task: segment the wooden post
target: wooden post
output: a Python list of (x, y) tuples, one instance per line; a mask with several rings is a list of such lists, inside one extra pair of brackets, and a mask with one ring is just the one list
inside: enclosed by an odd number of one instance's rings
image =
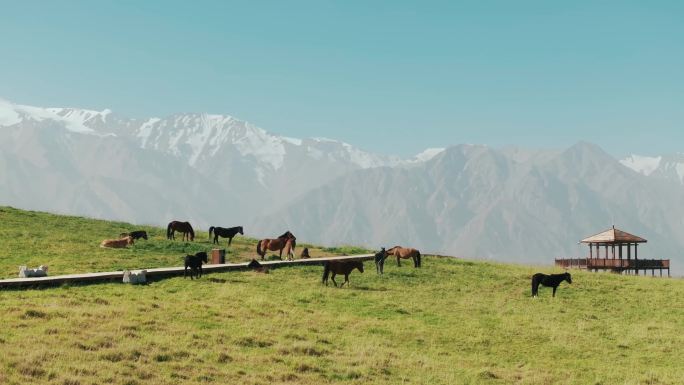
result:
[(621, 260), (623, 256), (623, 245), (621, 244), (619, 244), (619, 259)]
[(589, 252), (590, 250), (589, 258), (592, 259), (593, 257), (593, 244), (590, 243), (589, 246)]
[(635, 243), (635, 274), (638, 275), (639, 275), (638, 264), (638, 243)]

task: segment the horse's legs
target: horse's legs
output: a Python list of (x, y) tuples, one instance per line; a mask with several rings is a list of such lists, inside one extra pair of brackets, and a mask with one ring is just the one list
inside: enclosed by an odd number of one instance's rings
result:
[(184, 270), (184, 278), (188, 277), (187, 276), (187, 270), (188, 266), (186, 263)]
[(229, 246), (230, 246), (232, 242), (233, 237), (229, 237), (228, 247)]
[(400, 259), (401, 259), (398, 255), (397, 257), (397, 264), (400, 268), (401, 264), (400, 266)]
[(414, 263), (414, 268), (417, 268), (418, 266), (418, 264), (417, 257), (413, 256), (412, 258)]
[(336, 288), (338, 286), (335, 280), (336, 273), (333, 272), (331, 278)]
[(532, 297), (536, 297), (538, 294), (538, 288), (539, 284), (534, 277), (532, 280)]
[(557, 286), (554, 286), (553, 288), (553, 292), (552, 297), (555, 297), (555, 293), (556, 293)]
[(344, 283), (346, 283), (348, 287), (349, 285), (349, 281), (348, 276), (349, 278), (349, 273), (346, 273), (345, 276), (345, 280), (343, 284), (342, 285), (343, 287)]
[(203, 273), (203, 269), (201, 265), (199, 267), (199, 277), (201, 277)]

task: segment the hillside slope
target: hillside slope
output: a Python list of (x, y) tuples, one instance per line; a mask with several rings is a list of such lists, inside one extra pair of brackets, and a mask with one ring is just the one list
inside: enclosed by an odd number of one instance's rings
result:
[(38, 290), (0, 292), (2, 332), (0, 336), (0, 383), (63, 384), (175, 384), (236, 383), (341, 384), (679, 384), (684, 374), (684, 357), (678, 353), (684, 341), (684, 285), (682, 280), (575, 273), (573, 285), (563, 284), (554, 300), (545, 288), (538, 299), (529, 298), (529, 277), (537, 268), (426, 257), (422, 269), (387, 264), (384, 276), (377, 276), (368, 263), (364, 274), (352, 273), (350, 288), (339, 289), (320, 285), (321, 267), (282, 268), (265, 275), (251, 272), (212, 274), (195, 281), (173, 278), (138, 287), (120, 284), (106, 284)]
[[(48, 264), (50, 275), (130, 269), (181, 266), (185, 254), (201, 251), (209, 251), (213, 248), (218, 247), (226, 249), (226, 259), (231, 262), (243, 262), (258, 257), (256, 253), (256, 239), (238, 235), (234, 238), (231, 247), (227, 247), (227, 239), (221, 238), (218, 246), (211, 243), (206, 229), (195, 228), (196, 237), (194, 242), (183, 242), (178, 235), (175, 241), (166, 240), (166, 229), (150, 226), (138, 226), (121, 222), (115, 222), (21, 210), (0, 206), (0, 278), (12, 278), (17, 276), (20, 264), (35, 267)], [(100, 242), (105, 239), (118, 238), (120, 233), (139, 229), (147, 230), (149, 241), (140, 240), (128, 249), (104, 249), (99, 247)], [(305, 243), (305, 238), (299, 237), (296, 252), (298, 256), (303, 247), (308, 247), (312, 257), (332, 255), (340, 255), (354, 250), (347, 248), (333, 248), (323, 249)], [(249, 229), (245, 229), (246, 235), (250, 234)], [(360, 248), (357, 252), (366, 252)], [(230, 223), (223, 226), (230, 227)]]

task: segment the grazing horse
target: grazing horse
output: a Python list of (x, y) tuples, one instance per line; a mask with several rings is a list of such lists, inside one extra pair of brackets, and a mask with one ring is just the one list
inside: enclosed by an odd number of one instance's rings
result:
[(553, 288), (553, 292), (552, 297), (555, 297), (556, 290), (562, 281), (567, 281), (570, 285), (572, 282), (571, 275), (567, 272), (563, 274), (556, 274), (548, 275), (541, 273), (534, 274), (531, 281), (532, 289), (532, 296), (537, 298), (538, 294), (538, 289), (540, 284), (544, 286)]
[(194, 231), (190, 223), (186, 222), (173, 221), (168, 224), (167, 229), (167, 239), (175, 239), (175, 232), (177, 231), (183, 233), (183, 240), (187, 240), (194, 241)]
[(305, 259), (306, 259), (310, 258), (309, 251), (307, 247), (305, 247), (302, 251), (300, 257), (300, 258)]
[(332, 260), (334, 261), (326, 261), (324, 265), (324, 270), (322, 278), (322, 282), (328, 287), (328, 278), (331, 272), (332, 276), (331, 278), (335, 286), (337, 287), (337, 284), (334, 278), (335, 278), (336, 274), (344, 274), (345, 280), (340, 287), (342, 287), (346, 282), (349, 287), (349, 275), (356, 267), (362, 274), (364, 271), (363, 262), (359, 260), (354, 260), (338, 261)]
[(100, 247), (105, 248), (125, 248), (130, 245), (134, 245), (134, 239), (130, 236), (125, 237), (120, 239), (116, 239), (104, 240), (101, 242)]
[(242, 226), (227, 228), (217, 227), (211, 226), (209, 229), (209, 238), (211, 239), (213, 232), (214, 236), (213, 243), (218, 245), (219, 241), (218, 240), (219, 236), (225, 238), (229, 238), (228, 246), (230, 246), (232, 242), (233, 237), (238, 233), (244, 235)]
[(190, 275), (191, 279), (195, 279), (192, 277), (196, 274), (199, 279), (202, 275), (202, 264), (208, 262), (208, 256), (206, 252), (199, 252), (194, 255), (186, 255), (185, 258), (184, 279), (186, 277), (188, 268), (189, 266), (191, 269)]
[(129, 236), (130, 236), (135, 240), (141, 239), (148, 240), (148, 237), (146, 231), (140, 230), (136, 231), (134, 231), (126, 233), (121, 233), (120, 236), (122, 238)]
[(404, 248), (400, 246), (396, 246), (386, 251), (389, 257), (393, 255), (397, 257), (397, 263), (400, 267), (400, 259), (406, 259), (411, 258), (414, 262), (414, 267), (421, 267), (421, 255), (419, 251), (413, 248)]
[(374, 258), (376, 266), (376, 270), (377, 274), (381, 275), (383, 274), (384, 266), (385, 259), (386, 259), (388, 255), (387, 252), (384, 247), (382, 247), (380, 252), (376, 253), (374, 256)]
[(289, 231), (288, 231), (275, 239), (264, 239), (260, 240), (257, 244), (257, 252), (261, 257), (262, 261), (263, 260), (267, 251), (274, 251), (279, 250), (280, 252), (279, 256), (282, 261), (282, 252), (286, 245), (288, 240), (296, 241), (296, 237)]
[(287, 260), (294, 260), (295, 255), (296, 239), (288, 239), (285, 244), (284, 249), (286, 256)]

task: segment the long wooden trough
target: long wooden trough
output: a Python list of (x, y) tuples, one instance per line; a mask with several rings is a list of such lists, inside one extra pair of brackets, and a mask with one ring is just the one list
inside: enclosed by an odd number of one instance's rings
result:
[[(117, 281), (122, 283), (124, 271), (115, 271), (113, 272), (106, 272), (75, 274), (30, 278), (17, 278), (0, 280), (0, 289), (27, 287), (35, 287), (52, 286), (73, 283), (86, 283), (109, 282)], [(267, 261), (259, 261), (262, 266), (272, 268), (291, 266), (316, 265), (322, 265), (325, 261), (344, 260), (373, 260), (374, 254), (362, 254), (362, 255), (301, 259), (290, 261), (285, 260)], [(184, 267), (175, 267), (144, 269), (148, 280), (153, 280), (175, 276), (182, 276), (184, 272)], [(235, 271), (247, 270), (248, 262), (243, 263), (211, 264), (203, 266), (203, 273)]]

